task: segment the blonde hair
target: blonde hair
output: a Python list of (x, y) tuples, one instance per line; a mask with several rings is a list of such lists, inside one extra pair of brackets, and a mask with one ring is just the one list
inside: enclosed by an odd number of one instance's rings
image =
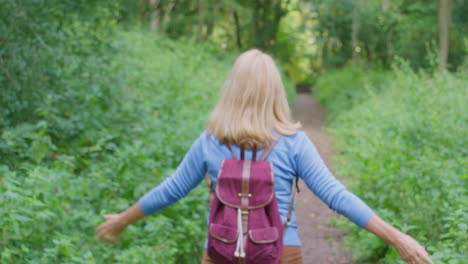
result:
[[(273, 138), (273, 129), (280, 134), (285, 135), (291, 135), (295, 134), (297, 129), (301, 127), (301, 124), (293, 121), (291, 117), (291, 112), (287, 100), (285, 91), (279, 71), (274, 62), (272, 57), (256, 49), (251, 49), (241, 54), (236, 60), (229, 77), (225, 83), (220, 99), (210, 115), (208, 123), (208, 134), (214, 134), (218, 139), (221, 144), (232, 143), (239, 145), (242, 140), (246, 138), (251, 138), (256, 140), (260, 146), (268, 145)], [(253, 146), (247, 145), (248, 149)]]

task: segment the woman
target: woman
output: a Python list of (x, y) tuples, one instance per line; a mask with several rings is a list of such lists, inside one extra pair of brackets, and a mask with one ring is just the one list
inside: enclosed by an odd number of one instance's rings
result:
[[(308, 187), (332, 209), (342, 214), (359, 226), (368, 230), (395, 247), (406, 262), (411, 264), (426, 263), (433, 263), (425, 249), (411, 237), (402, 233), (379, 218), (370, 208), (335, 179), (323, 162), (314, 146), (303, 131), (299, 131), (300, 125), (292, 121), (284, 89), (279, 72), (272, 58), (258, 50), (252, 49), (239, 56), (225, 85), (220, 99), (210, 116), (207, 131), (203, 132), (193, 144), (174, 174), (140, 198), (138, 202), (122, 213), (103, 216), (107, 220), (97, 228), (97, 238), (103, 242), (114, 243), (122, 231), (129, 225), (146, 216), (157, 212), (186, 195), (204, 179), (206, 173), (215, 187), (218, 173), (222, 159), (231, 158), (232, 154), (224, 144), (231, 144), (235, 153), (239, 153), (239, 143), (246, 138), (254, 138), (262, 147), (271, 143), (276, 133), (282, 135), (267, 159), (274, 164), (274, 176), (275, 188), (281, 219), (285, 219), (290, 204), (293, 181), (297, 175), (302, 178)], [(295, 215), (293, 211), (291, 221), (284, 233), (284, 248), (281, 263), (294, 264), (303, 262), (301, 243), (299, 239)], [(202, 264), (213, 263), (207, 255), (205, 249)], [(251, 152), (247, 151), (246, 158), (250, 158)]]

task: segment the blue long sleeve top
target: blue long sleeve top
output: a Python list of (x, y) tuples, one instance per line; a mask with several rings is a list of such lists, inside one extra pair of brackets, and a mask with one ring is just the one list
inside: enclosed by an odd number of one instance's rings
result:
[[(326, 166), (315, 147), (303, 131), (299, 130), (295, 135), (281, 137), (265, 160), (273, 162), (275, 192), (277, 197), (281, 219), (285, 220), (291, 200), (294, 179), (297, 175), (304, 181), (308, 188), (332, 209), (343, 215), (362, 228), (374, 213), (365, 203), (352, 193), (347, 190), (344, 185), (335, 178)], [(223, 159), (232, 158), (232, 154), (227, 147), (219, 142), (215, 136), (204, 131), (193, 144), (174, 173), (139, 199), (139, 203), (143, 212), (148, 215), (154, 214), (169, 205), (184, 197), (204, 179), (206, 172), (210, 178), (214, 187), (216, 186), (218, 173)], [(295, 211), (293, 210), (290, 224), (284, 232), (284, 245), (293, 246), (301, 246), (299, 237)], [(238, 158), (241, 155), (239, 146), (231, 145)], [(245, 157), (250, 160), (252, 155), (251, 150), (246, 150)], [(258, 158), (265, 148), (261, 148), (258, 152)]]

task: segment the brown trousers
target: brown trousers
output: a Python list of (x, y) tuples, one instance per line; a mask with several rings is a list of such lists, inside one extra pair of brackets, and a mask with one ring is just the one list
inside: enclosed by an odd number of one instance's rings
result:
[[(303, 259), (302, 247), (298, 246), (284, 246), (283, 249), (283, 254), (282, 256), (279, 264), (304, 264)], [(216, 264), (209, 257), (206, 250), (204, 250), (201, 264)]]

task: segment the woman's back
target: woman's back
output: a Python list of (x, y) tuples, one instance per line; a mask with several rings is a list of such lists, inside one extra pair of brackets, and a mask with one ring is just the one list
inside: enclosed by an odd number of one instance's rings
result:
[[(281, 136), (266, 160), (273, 162), (275, 192), (277, 197), (281, 219), (285, 219), (290, 205), (293, 183), (296, 176), (300, 177), (313, 192), (331, 208), (347, 217), (362, 228), (373, 213), (361, 200), (346, 190), (344, 186), (334, 178), (320, 157), (315, 147), (302, 130), (294, 134)], [(193, 144), (174, 174), (139, 200), (141, 208), (147, 215), (152, 214), (184, 197), (203, 180), (207, 173), (210, 178), (215, 188), (222, 160), (233, 157), (226, 145), (220, 143), (214, 135), (203, 132)], [(290, 224), (286, 230), (283, 244), (292, 246), (301, 244), (299, 239), (296, 222), (296, 217), (293, 210)], [(238, 157), (241, 149), (236, 145), (231, 146)], [(251, 159), (252, 152), (247, 149), (246, 154), (246, 160)], [(264, 147), (259, 150), (258, 157), (262, 154)]]

